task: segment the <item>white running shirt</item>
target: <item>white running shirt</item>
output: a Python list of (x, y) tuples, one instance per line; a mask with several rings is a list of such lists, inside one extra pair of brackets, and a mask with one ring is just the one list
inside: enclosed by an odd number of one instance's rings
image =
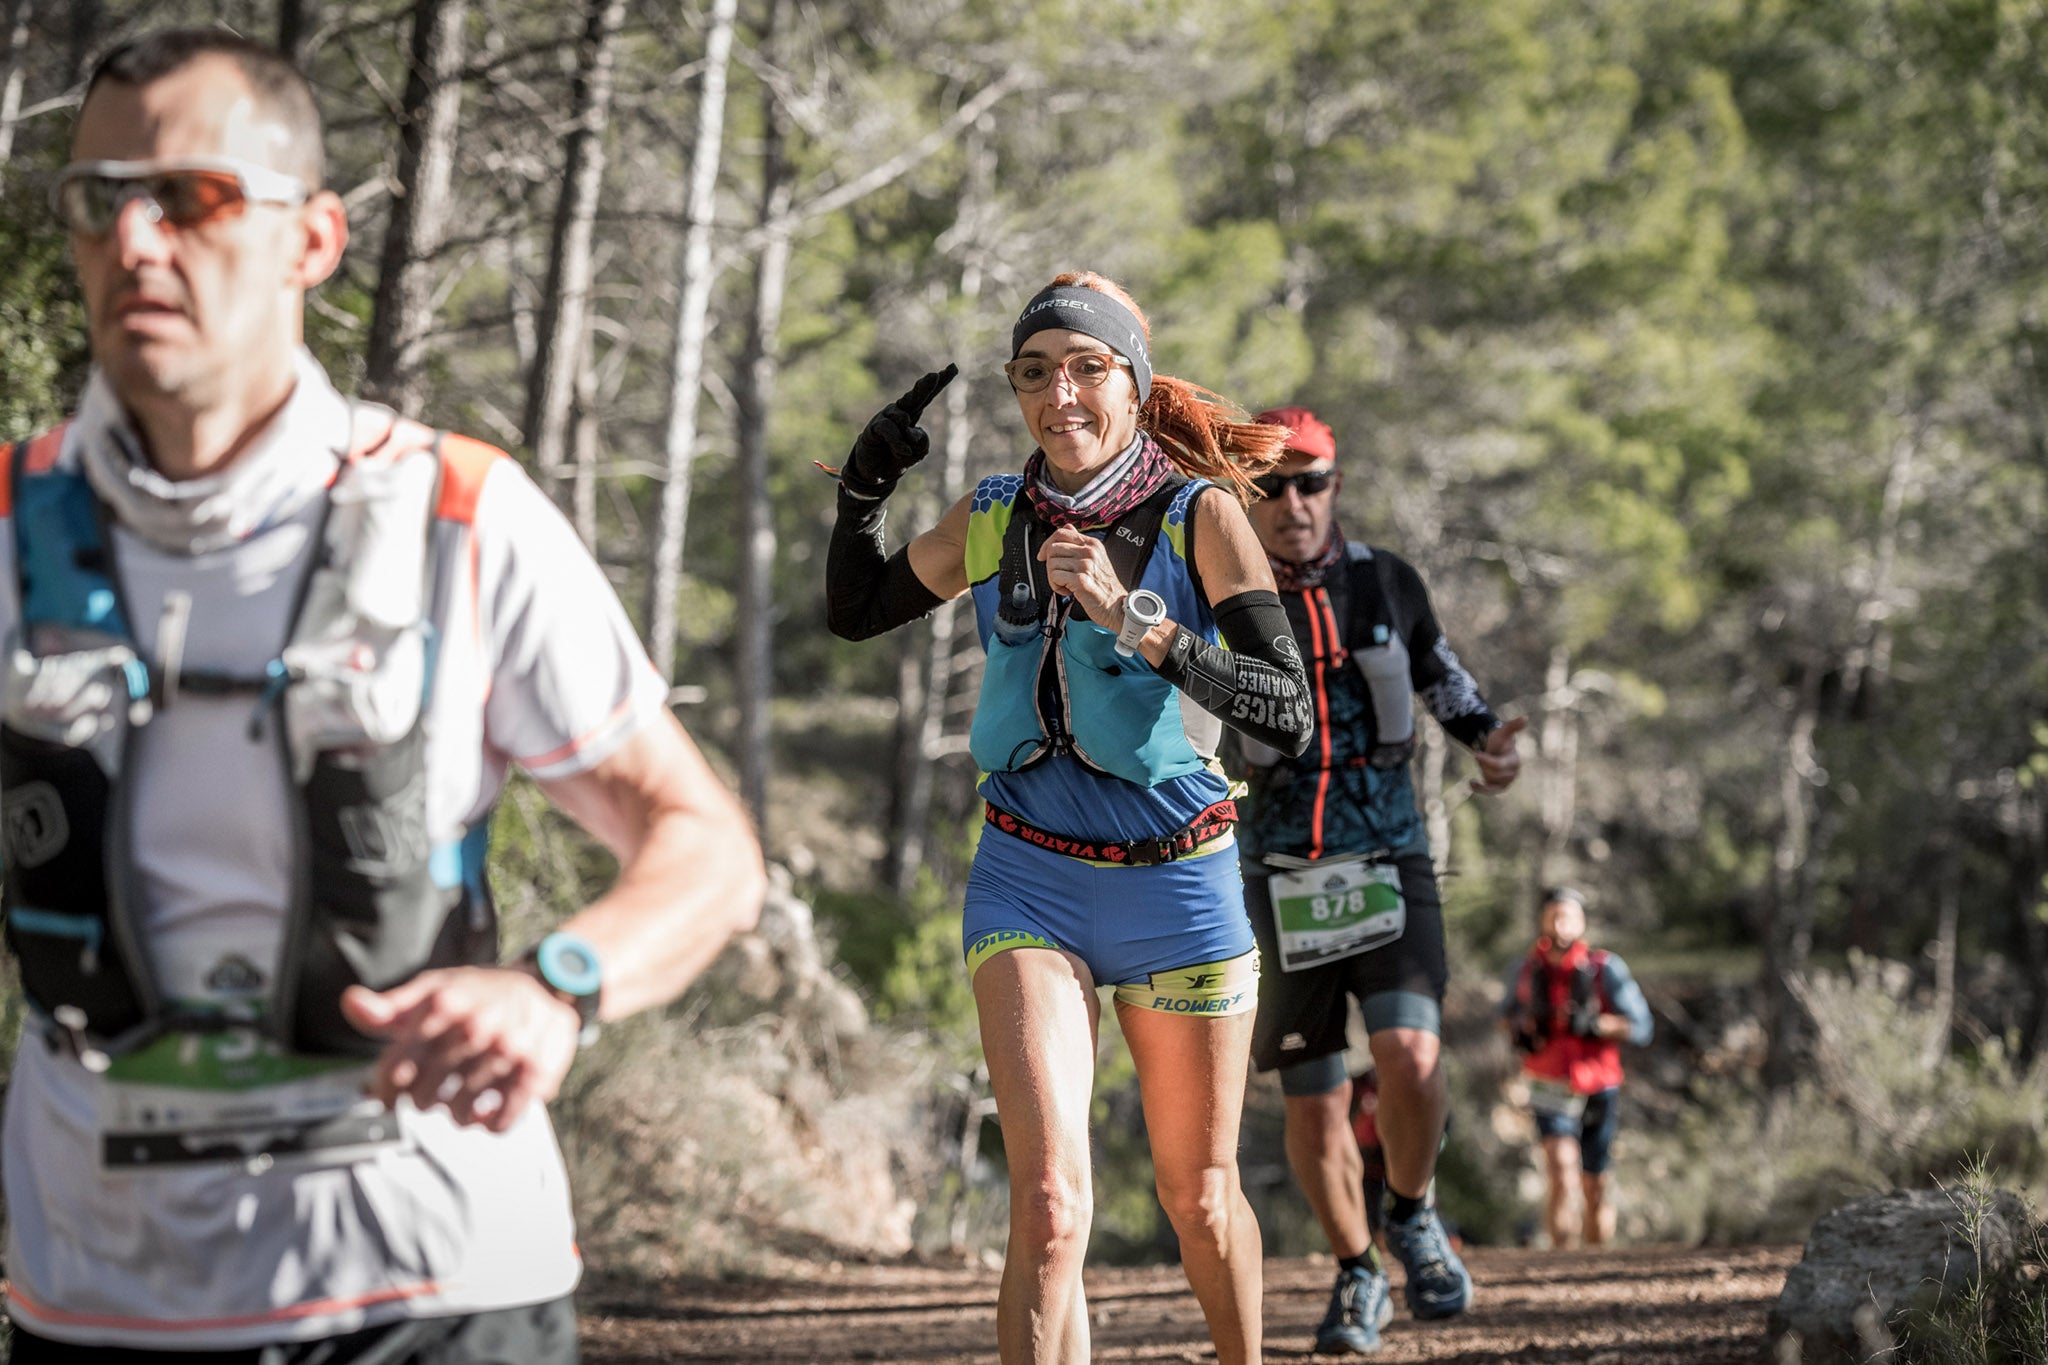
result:
[[(408, 1141), (351, 1159), (281, 1158), (265, 1171), (236, 1164), (103, 1169), (98, 1135), (111, 1084), (30, 1033), (25, 1033), (8, 1090), (3, 1138), (9, 1306), (15, 1321), (36, 1334), (73, 1343), (209, 1350), (329, 1336), (401, 1317), (467, 1314), (540, 1302), (570, 1293), (579, 1276), (567, 1180), (547, 1115), (537, 1105), (507, 1134), (456, 1128), (444, 1109), (421, 1113), (404, 1103), (397, 1118)], [(492, 805), (513, 761), (542, 779), (573, 775), (599, 762), (663, 709), (666, 694), (605, 579), (563, 518), (511, 459), (496, 460), (485, 480), (474, 515), (471, 564), (440, 645), (426, 750), (431, 834), (437, 842), (458, 833)], [(289, 788), (273, 743), (249, 740), (250, 699), (185, 696), (156, 714), (143, 730), (133, 771), (141, 917), (157, 977), (170, 994), (205, 998), (228, 955), (266, 967), (279, 950), (290, 867)], [(303, 352), (296, 391), (266, 434), (237, 461), (264, 461), (266, 492), (291, 488), (274, 515), (225, 548), (196, 556), (163, 551), (116, 527), (115, 548), (132, 627), (149, 658), (167, 591), (192, 594), (184, 667), (256, 675), (279, 650), (321, 500), (350, 427), (351, 407)], [(0, 519), (0, 639), (11, 639), (19, 618), (14, 526)], [(66, 441), (107, 439), (122, 417), (96, 381)]]

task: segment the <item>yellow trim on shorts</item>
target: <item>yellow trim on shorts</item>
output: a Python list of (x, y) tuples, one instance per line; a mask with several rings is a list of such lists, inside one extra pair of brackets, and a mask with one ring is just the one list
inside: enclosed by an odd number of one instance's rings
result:
[[(1256, 1008), (1261, 956), (1256, 946), (1240, 956), (1152, 973), (1146, 981), (1115, 985), (1113, 998), (1120, 1004), (1161, 1013), (1222, 1017), (1247, 1013)], [(982, 965), (1003, 952), (1024, 947), (1072, 952), (1044, 936), (1020, 930), (996, 930), (984, 934), (968, 947), (966, 957), (970, 981)]]
[(1068, 951), (1059, 944), (1043, 936), (1019, 930), (993, 930), (982, 935), (967, 947), (966, 960), (970, 980), (985, 962), (1004, 951), (1020, 948), (1045, 948), (1057, 951)]
[(1256, 1008), (1260, 961), (1256, 946), (1240, 956), (1152, 973), (1147, 981), (1115, 986), (1114, 998), (1118, 1003), (1156, 1012), (1220, 1017), (1251, 1013)]

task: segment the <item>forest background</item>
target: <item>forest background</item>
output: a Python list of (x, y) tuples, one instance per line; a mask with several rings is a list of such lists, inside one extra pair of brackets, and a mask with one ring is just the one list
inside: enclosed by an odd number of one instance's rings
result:
[[(1596, 936), (1629, 958), (1658, 1008), (1664, 1044), (1638, 1064), (1620, 1167), (1634, 1237), (1789, 1238), (1847, 1193), (1944, 1176), (1981, 1151), (2010, 1183), (2048, 1185), (2048, 192), (2048, 3), (2038, 0), (831, 0), (221, 0), (0, 0), (0, 439), (28, 435), (69, 410), (86, 373), (77, 295), (47, 198), (92, 57), (129, 33), (210, 21), (278, 42), (307, 65), (329, 121), (330, 176), (356, 227), (342, 272), (311, 300), (308, 342), (341, 384), (510, 448), (559, 500), (634, 612), (687, 724), (746, 796), (779, 872), (766, 923), (677, 1007), (608, 1031), (558, 1106), (594, 1265), (622, 1273), (759, 1265), (764, 1257), (984, 1250), (1000, 1243), (1001, 1156), (959, 957), (958, 902), (978, 820), (963, 735), (979, 676), (972, 627), (957, 611), (859, 647), (824, 630), (821, 583), (836, 464), (865, 418), (928, 368), (963, 367), (927, 420), (935, 452), (893, 499), (897, 537), (1030, 448), (999, 370), (1016, 306), (1058, 270), (1093, 267), (1125, 282), (1152, 316), (1158, 365), (1256, 408), (1305, 402), (1338, 433), (1345, 528), (1418, 564), (1452, 640), (1498, 710), (1529, 716), (1524, 780), (1501, 801), (1462, 801), (1463, 762), (1432, 728), (1418, 763), (1450, 909), (1455, 1113), (1443, 1200), (1472, 1236), (1504, 1240), (1528, 1225), (1532, 1177), (1508, 1059), (1487, 1018), (1501, 969), (1528, 945), (1534, 887), (1567, 878), (1592, 890)], [(518, 943), (606, 876), (606, 857), (519, 784), (499, 817), (494, 874)], [(1146, 1175), (1135, 1089), (1110, 1027), (1099, 1090), (1098, 1251), (1141, 1257), (1170, 1253)], [(1272, 1247), (1314, 1243), (1284, 1176), (1271, 1083), (1256, 1085), (1244, 1154)]]

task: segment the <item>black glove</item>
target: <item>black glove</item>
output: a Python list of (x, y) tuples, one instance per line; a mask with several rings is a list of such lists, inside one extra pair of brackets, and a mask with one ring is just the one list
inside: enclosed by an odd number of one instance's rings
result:
[(943, 371), (927, 373), (910, 390), (871, 419), (856, 439), (841, 474), (842, 485), (859, 497), (875, 499), (886, 497), (904, 473), (927, 456), (930, 444), (928, 435), (917, 423), (928, 404), (957, 374), (957, 365), (949, 363)]
[(1525, 1025), (1517, 1025), (1513, 1031), (1512, 1039), (1515, 1050), (1527, 1054), (1532, 1054), (1540, 1050), (1541, 1044), (1533, 1029)]
[(1585, 1039), (1594, 1039), (1598, 1037), (1598, 1025), (1601, 1011), (1596, 1001), (1589, 1000), (1574, 1007), (1570, 1019), (1570, 1029), (1573, 1035)]

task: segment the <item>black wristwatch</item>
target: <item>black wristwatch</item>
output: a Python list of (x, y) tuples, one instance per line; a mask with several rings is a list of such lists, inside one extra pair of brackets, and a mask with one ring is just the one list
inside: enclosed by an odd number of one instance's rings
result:
[(603, 971), (601, 961), (595, 949), (586, 941), (571, 933), (558, 931), (545, 935), (521, 960), (530, 965), (545, 987), (576, 1010), (581, 1024), (578, 1040), (579, 1047), (586, 1047), (597, 1038), (602, 1000)]

